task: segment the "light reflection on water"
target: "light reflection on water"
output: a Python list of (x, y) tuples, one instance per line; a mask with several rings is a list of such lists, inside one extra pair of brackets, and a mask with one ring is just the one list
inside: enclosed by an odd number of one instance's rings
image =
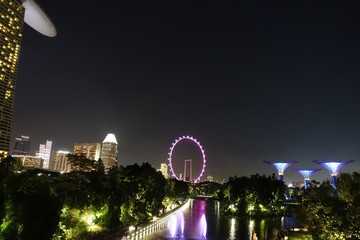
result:
[[(202, 239), (213, 240), (224, 239), (228, 240), (243, 239), (251, 239), (253, 231), (256, 233), (259, 239), (273, 239), (273, 229), (287, 229), (292, 226), (294, 219), (288, 218), (271, 218), (253, 219), (226, 217), (220, 210), (220, 204), (218, 201), (210, 200), (206, 201), (202, 200), (190, 200), (189, 207), (185, 209), (182, 213), (178, 213), (176, 231), (175, 233), (165, 226), (140, 239), (148, 240), (171, 239), (181, 239), (185, 240)], [(206, 238), (201, 236), (201, 219), (204, 214), (206, 215), (207, 229)], [(181, 219), (184, 219), (184, 229), (182, 232)]]

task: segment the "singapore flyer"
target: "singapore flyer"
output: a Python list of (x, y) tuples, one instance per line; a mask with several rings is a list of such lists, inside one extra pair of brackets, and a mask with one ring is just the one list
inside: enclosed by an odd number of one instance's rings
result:
[(198, 177), (194, 178), (196, 179), (190, 182), (196, 183), (200, 180), (203, 175), (204, 171), (205, 173), (206, 162), (206, 158), (204, 150), (199, 141), (198, 142), (195, 138), (188, 136), (182, 136), (175, 140), (175, 142), (173, 142), (171, 148), (170, 146), (170, 151), (168, 154), (169, 156), (168, 161), (169, 159), (169, 164), (173, 177), (174, 177), (178, 180), (183, 180), (176, 175), (173, 168), (172, 159), (173, 152), (176, 145), (180, 142), (184, 140), (189, 140), (197, 144), (197, 145), (201, 152), (202, 158), (202, 166), (201, 171)]

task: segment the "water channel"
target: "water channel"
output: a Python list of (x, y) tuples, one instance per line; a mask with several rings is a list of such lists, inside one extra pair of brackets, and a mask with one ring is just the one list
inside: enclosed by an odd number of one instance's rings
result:
[(182, 210), (168, 217), (168, 220), (144, 236), (138, 239), (150, 240), (167, 239), (175, 239), (188, 240), (193, 239), (222, 240), (232, 240), (247, 239), (251, 240), (254, 231), (257, 235), (258, 239), (266, 239), (270, 240), (275, 238), (273, 234), (274, 229), (281, 230), (289, 229), (294, 223), (294, 218), (281, 217), (273, 218), (250, 219), (246, 218), (238, 218), (228, 217), (221, 213), (220, 202), (213, 200), (206, 200), (190, 199), (187, 205), (182, 208)]

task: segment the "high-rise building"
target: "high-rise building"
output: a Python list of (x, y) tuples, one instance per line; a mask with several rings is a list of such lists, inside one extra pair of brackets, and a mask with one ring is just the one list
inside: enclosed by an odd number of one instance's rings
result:
[(36, 155), (38, 157), (42, 158), (43, 160), (43, 168), (45, 169), (49, 169), (50, 165), (51, 149), (52, 145), (52, 141), (49, 141), (47, 139), (45, 144), (40, 144), (39, 149)]
[(71, 170), (71, 165), (68, 161), (68, 159), (67, 155), (71, 153), (68, 151), (64, 151), (60, 150), (56, 152), (53, 157), (53, 163), (52, 163), (54, 172), (55, 171), (64, 172), (70, 172)]
[(105, 169), (108, 169), (112, 167), (117, 165), (117, 152), (118, 154), (117, 147), (117, 142), (114, 134), (109, 133), (104, 140), (102, 146), (101, 154), (101, 158), (103, 162)]
[(87, 158), (91, 160), (96, 160), (96, 161), (100, 158), (101, 148), (101, 143), (75, 143), (74, 146), (73, 154), (77, 155), (81, 155), (82, 154)]
[(161, 163), (160, 167), (160, 171), (163, 175), (165, 179), (168, 179), (169, 177), (168, 171), (168, 167), (167, 163)]
[(31, 144), (29, 140), (29, 136), (25, 136), (21, 135), (20, 138), (15, 138), (15, 140), (13, 152), (14, 155), (28, 155), (30, 151), (30, 144)]
[(213, 182), (213, 176), (208, 175), (207, 177), (207, 181), (212, 182)]
[(11, 126), (13, 110), (17, 69), (18, 65), (21, 41), (24, 21), (34, 29), (47, 36), (51, 37), (56, 35), (56, 31), (54, 26), (46, 15), (36, 3), (32, 0), (1, 0), (0, 5), (0, 160), (9, 154), (10, 148)]

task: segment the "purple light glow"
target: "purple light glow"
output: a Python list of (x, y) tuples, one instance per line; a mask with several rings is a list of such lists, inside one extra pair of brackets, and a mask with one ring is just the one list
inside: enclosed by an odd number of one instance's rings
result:
[(203, 214), (200, 221), (200, 225), (201, 237), (206, 238), (207, 230), (207, 224), (205, 214)]
[(170, 225), (170, 235), (173, 239), (175, 237), (177, 228), (177, 216), (175, 215), (171, 218)]
[(315, 163), (319, 164), (328, 169), (331, 175), (336, 177), (338, 174), (339, 169), (343, 166), (349, 163), (354, 162), (354, 160), (344, 161), (339, 161), (335, 160), (333, 161), (312, 161)]
[(298, 172), (303, 175), (303, 177), (306, 179), (304, 180), (309, 180), (312, 174), (316, 172), (322, 170), (320, 169), (293, 169), (293, 170)]
[(181, 226), (180, 224), (181, 230), (181, 234), (184, 234), (185, 222), (183, 213), (181, 210), (180, 215), (180, 222)]
[(206, 164), (206, 156), (204, 151), (199, 141), (198, 142), (195, 138), (189, 136), (185, 136), (177, 138), (173, 144), (172, 142), (172, 147), (170, 147), (170, 152), (168, 153), (169, 157), (170, 158), (168, 158), (171, 171), (173, 176), (178, 180), (180, 180), (176, 175), (173, 169), (172, 164), (172, 154), (176, 144), (183, 140), (190, 140), (196, 143), (197, 145), (200, 149), (202, 155), (203, 161), (201, 173), (199, 175), (193, 182), (195, 183), (199, 181), (201, 177), (202, 177), (205, 170)]
[(286, 168), (287, 168), (291, 165), (296, 164), (294, 163), (298, 163), (298, 161), (290, 162), (279, 162), (263, 161), (266, 163), (271, 165), (275, 167), (278, 171), (279, 176), (283, 175)]

